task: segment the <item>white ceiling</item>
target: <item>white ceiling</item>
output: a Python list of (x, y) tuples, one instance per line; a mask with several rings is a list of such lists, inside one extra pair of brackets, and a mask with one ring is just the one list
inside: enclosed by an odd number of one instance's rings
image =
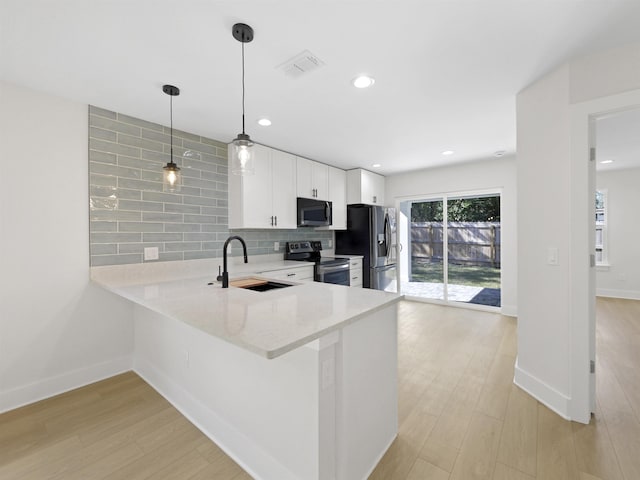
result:
[[(289, 0), (208, 1), (200, 0), (1, 0), (0, 5), (0, 79), (167, 125), (169, 120), (169, 100), (160, 87), (167, 82), (178, 86), (182, 92), (174, 101), (174, 127), (228, 142), (241, 130), (240, 45), (231, 35), (232, 24), (245, 21), (255, 29), (255, 41), (246, 45), (246, 93), (247, 131), (255, 141), (344, 168), (365, 167), (380, 163), (385, 174), (451, 163), (491, 158), (496, 150), (515, 153), (515, 93), (569, 58), (640, 40), (640, 2), (615, 0), (469, 0), (465, 1)], [(326, 66), (296, 80), (287, 77), (275, 67), (306, 49), (320, 58)], [(356, 90), (349, 82), (363, 71), (376, 77), (376, 84), (368, 90)], [(260, 127), (255, 121), (264, 114), (274, 122), (270, 128)], [(442, 157), (443, 150), (455, 150), (454, 156)]]

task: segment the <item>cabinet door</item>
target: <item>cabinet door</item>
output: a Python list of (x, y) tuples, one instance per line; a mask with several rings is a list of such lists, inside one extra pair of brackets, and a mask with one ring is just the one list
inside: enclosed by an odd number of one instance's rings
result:
[(327, 165), (307, 159), (298, 156), (296, 164), (297, 168), (296, 176), (297, 180), (297, 196), (299, 197), (316, 199), (321, 200), (329, 200), (328, 182), (329, 168)]
[(361, 169), (354, 169), (347, 171), (347, 204), (355, 204), (360, 203), (374, 205), (384, 205), (385, 178), (381, 175)]
[(332, 203), (332, 229), (346, 229), (346, 219), (347, 215), (346, 200), (346, 171), (333, 167), (329, 167), (329, 199)]
[(242, 228), (271, 228), (272, 204), (272, 179), (271, 156), (271, 149), (260, 145), (255, 145), (255, 157), (254, 161), (255, 169), (255, 175), (241, 176), (242, 188), (243, 216)]
[(271, 169), (270, 150), (260, 145), (255, 145), (255, 174), (243, 176), (233, 175), (228, 176), (229, 193), (228, 197), (229, 205), (229, 228), (270, 228), (269, 220), (271, 207)]
[(296, 213), (296, 157), (291, 154), (276, 150), (272, 150), (271, 155), (272, 191), (272, 214), (275, 218), (275, 228), (292, 229), (297, 228)]
[(315, 198), (314, 194), (315, 194), (314, 188), (312, 184), (312, 161), (301, 157), (296, 157), (296, 170), (297, 197), (310, 198)]
[(372, 199), (376, 205), (385, 205), (385, 177), (378, 174), (371, 173), (372, 177), (371, 181), (373, 188), (373, 192)]
[(330, 200), (329, 187), (329, 166), (318, 162), (312, 162), (311, 174), (312, 186), (315, 190), (315, 198), (319, 200)]

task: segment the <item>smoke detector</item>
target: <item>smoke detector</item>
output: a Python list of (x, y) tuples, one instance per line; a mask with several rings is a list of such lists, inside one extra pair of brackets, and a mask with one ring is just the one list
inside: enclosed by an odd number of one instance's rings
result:
[(313, 71), (325, 65), (324, 62), (307, 50), (304, 51), (278, 66), (276, 68), (281, 70), (288, 76), (292, 78), (296, 78)]

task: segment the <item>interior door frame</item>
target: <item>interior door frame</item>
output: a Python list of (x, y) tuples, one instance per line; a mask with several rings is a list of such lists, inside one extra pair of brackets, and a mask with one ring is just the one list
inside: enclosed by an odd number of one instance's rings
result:
[(596, 358), (595, 331), (596, 327), (595, 306), (595, 282), (596, 268), (590, 257), (595, 253), (595, 206), (594, 202), (595, 186), (595, 161), (590, 160), (590, 148), (595, 147), (595, 121), (600, 117), (634, 108), (640, 107), (640, 89), (571, 105), (571, 209), (570, 300), (570, 353), (571, 397), (569, 405), (569, 418), (582, 423), (589, 423), (590, 417), (596, 406), (595, 373), (591, 373), (590, 365)]
[[(448, 199), (475, 197), (500, 196), (500, 209), (501, 219), (503, 216), (503, 188), (497, 186), (496, 188), (478, 189), (462, 191), (440, 192), (428, 194), (397, 197), (395, 199), (396, 215), (398, 216), (396, 220), (398, 241), (397, 242), (398, 249), (402, 249), (401, 240), (402, 240), (400, 227), (401, 223), (401, 203), (409, 201), (435, 201), (439, 200), (443, 201), (443, 285), (445, 300), (435, 299), (430, 299), (419, 297), (410, 297), (413, 299), (455, 307), (459, 307), (477, 310), (494, 312), (502, 310), (502, 306), (496, 307), (461, 302), (457, 302), (448, 300), (448, 244), (447, 225), (448, 221), (447, 208)], [(398, 253), (397, 272), (398, 292), (401, 292), (402, 288), (401, 282), (403, 265), (401, 260), (401, 256)], [(411, 252), (407, 251), (408, 263), (411, 263)], [(410, 219), (408, 220), (407, 235), (410, 231)], [(500, 250), (502, 266), (502, 253), (503, 249)], [(501, 274), (501, 291), (502, 289), (502, 272)]]

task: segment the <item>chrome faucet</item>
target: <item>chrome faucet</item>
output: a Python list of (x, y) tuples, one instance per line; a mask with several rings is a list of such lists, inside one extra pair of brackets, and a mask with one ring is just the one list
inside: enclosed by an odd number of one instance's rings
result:
[(224, 244), (223, 249), (223, 272), (217, 276), (217, 280), (222, 282), (222, 288), (229, 288), (229, 279), (227, 267), (227, 247), (231, 240), (236, 239), (240, 241), (242, 245), (243, 249), (244, 257), (244, 263), (248, 263), (247, 253), (247, 249), (245, 241), (239, 236), (234, 235), (227, 238)]

